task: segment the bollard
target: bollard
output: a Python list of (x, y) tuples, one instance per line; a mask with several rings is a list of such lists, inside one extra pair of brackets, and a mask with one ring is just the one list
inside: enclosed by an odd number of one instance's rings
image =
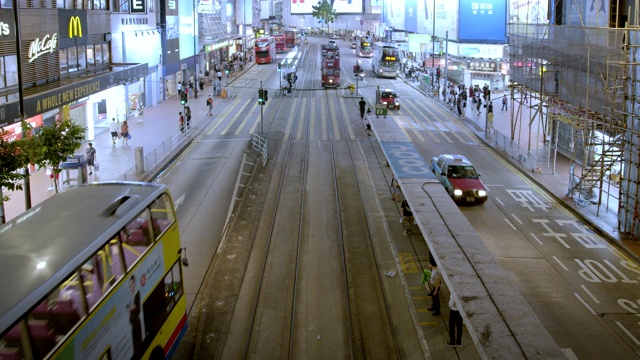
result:
[(143, 174), (145, 171), (144, 160), (144, 156), (143, 147), (136, 147), (135, 150), (135, 169), (137, 174)]

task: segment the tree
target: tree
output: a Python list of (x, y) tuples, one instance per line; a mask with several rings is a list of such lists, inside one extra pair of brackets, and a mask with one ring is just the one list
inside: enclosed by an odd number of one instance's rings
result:
[(84, 139), (84, 133), (85, 129), (69, 120), (65, 120), (54, 126), (46, 126), (41, 128), (37, 135), (30, 137), (30, 141), (28, 151), (31, 162), (41, 167), (49, 166), (52, 172), (54, 181), (55, 192), (58, 193), (58, 175), (61, 171), (60, 164), (67, 160), (68, 156), (73, 155), (76, 150), (80, 148), (81, 144)]
[(318, 18), (318, 22), (322, 24), (327, 24), (327, 31), (329, 28), (329, 24), (334, 22), (338, 16), (336, 11), (333, 7), (332, 3), (326, 0), (322, 0), (318, 2), (318, 4), (312, 7), (313, 10), (312, 15), (314, 18)]
[(6, 219), (4, 209), (4, 203), (10, 198), (2, 193), (2, 189), (5, 188), (11, 191), (22, 190), (22, 186), (18, 181), (23, 179), (24, 175), (19, 173), (18, 170), (25, 167), (28, 163), (28, 159), (20, 145), (21, 140), (11, 142), (6, 140), (7, 132), (1, 129), (0, 130), (0, 224), (4, 224)]

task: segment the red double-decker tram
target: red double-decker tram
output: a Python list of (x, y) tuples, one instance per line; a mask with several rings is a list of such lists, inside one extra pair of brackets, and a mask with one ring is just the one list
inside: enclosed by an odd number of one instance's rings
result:
[(301, 44), (301, 38), (300, 31), (296, 29), (285, 30), (285, 44), (287, 48), (292, 48), (296, 46)]
[(277, 34), (272, 36), (275, 39), (276, 53), (282, 53), (286, 52), (287, 48), (285, 42), (285, 35), (283, 34)]
[(357, 44), (356, 53), (358, 57), (372, 57), (373, 53), (373, 39), (369, 36), (359, 36), (356, 38)]
[(340, 65), (340, 52), (338, 46), (334, 44), (329, 44), (327, 45), (322, 45), (322, 57), (321, 80), (323, 87), (340, 87), (340, 74), (341, 70)]
[(259, 38), (255, 40), (255, 44), (254, 48), (255, 58), (256, 64), (262, 64), (271, 63), (275, 61), (276, 57), (276, 43), (273, 37)]

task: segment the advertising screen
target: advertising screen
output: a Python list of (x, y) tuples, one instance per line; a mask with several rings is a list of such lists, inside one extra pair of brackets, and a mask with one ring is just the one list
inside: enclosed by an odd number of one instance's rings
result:
[(506, 4), (505, 0), (460, 0), (459, 41), (471, 41), (493, 43), (504, 43), (506, 36)]
[[(458, 32), (458, 20), (457, 18), (459, 1), (441, 0), (435, 0), (435, 9), (434, 13), (435, 19), (435, 35), (440, 38), (445, 38), (446, 33), (448, 30), (448, 39), (454, 41), (458, 40), (457, 36)], [(483, 23), (472, 24), (477, 28), (485, 26)], [(464, 1), (469, 1), (467, 0), (461, 0), (460, 5)]]
[(194, 31), (197, 31), (197, 24), (195, 23), (197, 18), (192, 1), (178, 1), (179, 15), (179, 46), (180, 60), (192, 57), (195, 53), (195, 42)]
[[(332, 4), (333, 9), (335, 9), (338, 14), (357, 13), (363, 13), (363, 0), (326, 0)], [(318, 5), (319, 0), (291, 0), (291, 14), (310, 14), (314, 11), (312, 7)]]
[(544, 24), (548, 23), (547, 17), (548, 9), (548, 5), (546, 1), (540, 0), (509, 0), (509, 22), (512, 23), (540, 24)]

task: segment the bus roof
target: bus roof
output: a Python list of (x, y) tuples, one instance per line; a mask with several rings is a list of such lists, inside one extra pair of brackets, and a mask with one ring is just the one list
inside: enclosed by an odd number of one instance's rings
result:
[(84, 185), (72, 188), (53, 196), (0, 227), (0, 278), (6, 291), (0, 299), (0, 332), (4, 331), (80, 266), (136, 215), (165, 190), (165, 186), (147, 183), (138, 183), (110, 182)]

